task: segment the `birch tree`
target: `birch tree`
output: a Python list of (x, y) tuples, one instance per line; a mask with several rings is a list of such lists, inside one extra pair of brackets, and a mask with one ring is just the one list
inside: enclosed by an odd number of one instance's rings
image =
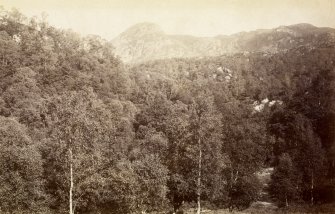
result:
[[(198, 88), (195, 92), (196, 92), (192, 103), (190, 106), (190, 124), (191, 140), (194, 147), (197, 151), (197, 155), (195, 156), (197, 161), (196, 168), (197, 168), (196, 172), (196, 180), (197, 210), (197, 214), (201, 214), (201, 204), (203, 188), (203, 179), (211, 176), (211, 172), (207, 170), (209, 162), (204, 162), (204, 160), (212, 160), (218, 158), (215, 154), (218, 151), (222, 152), (222, 147), (220, 147), (222, 138), (221, 135), (221, 117), (219, 112), (215, 109), (213, 97), (211, 94)], [(212, 155), (212, 159), (207, 158)]]
[[(46, 166), (46, 172), (51, 172), (46, 176), (52, 192), (63, 204), (67, 198), (68, 209), (70, 214), (74, 213), (81, 207), (80, 202), (84, 203), (83, 201), (84, 189), (80, 187), (86, 184), (94, 174), (103, 168), (103, 157), (102, 152), (108, 147), (104, 145), (105, 140), (109, 141), (108, 132), (112, 132), (113, 128), (110, 122), (109, 125), (103, 125), (102, 118), (107, 122), (111, 120), (111, 115), (107, 113), (104, 106), (96, 97), (94, 93), (89, 90), (78, 93), (70, 92), (55, 98), (48, 104), (48, 117), (50, 132), (50, 137), (46, 142), (44, 150), (45, 157), (48, 162)], [(56, 174), (51, 170), (56, 169), (60, 170)], [(53, 186), (52, 183), (57, 183), (57, 186)], [(64, 206), (60, 208), (66, 209)], [(104, 128), (108, 126), (108, 129)]]

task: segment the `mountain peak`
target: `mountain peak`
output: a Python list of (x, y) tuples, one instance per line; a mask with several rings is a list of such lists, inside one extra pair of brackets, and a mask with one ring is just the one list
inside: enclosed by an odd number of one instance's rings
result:
[(132, 26), (122, 33), (120, 36), (128, 36), (126, 35), (132, 36), (136, 36), (151, 35), (164, 34), (163, 30), (160, 27), (160, 26), (154, 23), (148, 22), (142, 22), (144, 23), (139, 23)]

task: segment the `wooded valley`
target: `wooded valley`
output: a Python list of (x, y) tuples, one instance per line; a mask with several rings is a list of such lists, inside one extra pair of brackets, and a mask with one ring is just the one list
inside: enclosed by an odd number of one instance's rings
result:
[(270, 198), (280, 209), (296, 205), (317, 206), (335, 202), (335, 38), (332, 30), (324, 31), (319, 43), (311, 45), (298, 45), (274, 52), (258, 51), (247, 51), (208, 57), (160, 59), (136, 63), (124, 63), (115, 55), (112, 43), (98, 36), (80, 36), (75, 32), (55, 28), (42, 18), (28, 18), (16, 10), (1, 10), (0, 25), (0, 213), (156, 213), (181, 212), (185, 208), (244, 210), (261, 197), (262, 184), (256, 175), (261, 169), (274, 168), (267, 190)]

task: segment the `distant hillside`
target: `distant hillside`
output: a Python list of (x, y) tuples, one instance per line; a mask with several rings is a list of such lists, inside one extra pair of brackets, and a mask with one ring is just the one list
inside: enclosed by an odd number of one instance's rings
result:
[(272, 29), (263, 29), (254, 31), (237, 33), (229, 36), (219, 35), (215, 37), (198, 37), (186, 35), (171, 35), (167, 34), (157, 25), (153, 23), (140, 23), (131, 27), (114, 39), (112, 42), (115, 48), (115, 52), (124, 62), (131, 63), (141, 62), (158, 59), (175, 58), (181, 58), (211, 56), (217, 56), (228, 53), (249, 52), (265, 52), (274, 53), (287, 50), (299, 46), (305, 46), (310, 48), (317, 47), (326, 47), (335, 45), (335, 29), (329, 28), (319, 28), (309, 24), (299, 24), (288, 26), (282, 26)]

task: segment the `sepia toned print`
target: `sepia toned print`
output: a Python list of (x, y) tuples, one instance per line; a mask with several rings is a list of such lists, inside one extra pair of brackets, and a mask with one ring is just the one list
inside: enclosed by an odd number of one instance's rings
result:
[(152, 0), (98, 0), (92, 1), (66, 0), (0, 0), (0, 214), (66, 214), (175, 214), (282, 213), (335, 213), (335, 12), (335, 1), (329, 0), (248, 0), (172, 0), (168, 1)]

